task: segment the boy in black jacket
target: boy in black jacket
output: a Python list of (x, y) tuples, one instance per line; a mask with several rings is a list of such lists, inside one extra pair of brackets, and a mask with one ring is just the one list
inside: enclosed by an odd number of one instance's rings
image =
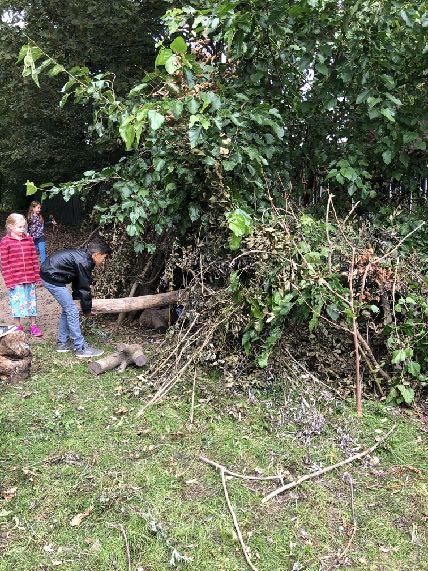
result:
[[(92, 272), (95, 267), (103, 264), (107, 255), (111, 253), (109, 246), (99, 237), (90, 241), (85, 249), (71, 249), (59, 250), (48, 257), (41, 266), (40, 275), (43, 286), (49, 291), (62, 307), (62, 312), (59, 323), (59, 330), (57, 348), (57, 352), (64, 352), (74, 350), (77, 357), (84, 358), (97, 357), (103, 354), (102, 350), (96, 349), (86, 344), (81, 331), (79, 313), (72, 299), (79, 299), (83, 315), (91, 315), (92, 303), (92, 298), (90, 286), (92, 281)], [(68, 290), (66, 285), (72, 283), (72, 295)]]

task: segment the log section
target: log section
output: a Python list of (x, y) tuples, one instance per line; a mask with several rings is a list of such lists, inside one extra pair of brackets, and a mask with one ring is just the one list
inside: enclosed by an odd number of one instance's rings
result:
[(118, 313), (157, 307), (161, 307), (176, 303), (180, 300), (180, 291), (173, 291), (159, 294), (131, 297), (115, 299), (92, 299), (92, 311), (95, 313)]

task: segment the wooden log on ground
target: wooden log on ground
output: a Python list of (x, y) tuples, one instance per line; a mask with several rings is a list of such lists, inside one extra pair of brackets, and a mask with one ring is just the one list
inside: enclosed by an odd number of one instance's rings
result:
[(136, 366), (140, 367), (145, 365), (147, 361), (145, 356), (143, 350), (142, 346), (138, 344), (118, 344), (117, 347), (119, 353), (124, 354), (129, 358), (130, 362), (134, 363)]
[(92, 311), (95, 313), (118, 313), (157, 307), (161, 307), (176, 303), (180, 300), (180, 291), (173, 291), (169, 292), (142, 296), (113, 299), (92, 299)]
[(31, 365), (31, 356), (26, 357), (18, 359), (11, 359), (5, 356), (0, 355), (0, 378), (8, 382), (18, 382), (23, 380), (29, 377), (30, 373)]
[(12, 331), (12, 332), (0, 338), (0, 355), (8, 356), (17, 358), (21, 358), (28, 357), (31, 353), (30, 347), (27, 342), (25, 333), (22, 331)]
[(114, 353), (106, 356), (105, 357), (89, 363), (89, 369), (96, 375), (101, 374), (109, 370), (111, 370), (117, 367), (121, 364), (121, 357), (118, 351)]
[(123, 372), (129, 364), (134, 364), (139, 367), (146, 365), (146, 358), (144, 354), (142, 346), (138, 344), (118, 344), (116, 352), (100, 359), (89, 363), (89, 370), (96, 375), (99, 375), (112, 369), (117, 368), (118, 372)]

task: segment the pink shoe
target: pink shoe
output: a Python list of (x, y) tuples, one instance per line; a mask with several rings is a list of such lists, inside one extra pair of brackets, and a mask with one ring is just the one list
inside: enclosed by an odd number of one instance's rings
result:
[(16, 327), (16, 331), (24, 331), (23, 327), (24, 326), (20, 325)]
[(32, 335), (36, 337), (40, 337), (44, 335), (43, 334), (41, 330), (36, 326), (38, 325), (32, 325), (31, 324), (29, 332), (31, 336)]

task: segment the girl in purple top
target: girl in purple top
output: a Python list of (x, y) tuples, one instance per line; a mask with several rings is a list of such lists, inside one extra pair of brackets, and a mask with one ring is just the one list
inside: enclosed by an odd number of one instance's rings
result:
[[(28, 233), (33, 239), (40, 258), (40, 263), (43, 263), (46, 258), (46, 254), (44, 230), (45, 223), (41, 213), (41, 204), (37, 201), (32, 201), (29, 208), (27, 216), (28, 226)], [(57, 224), (52, 215), (46, 225), (50, 224), (57, 225)]]

